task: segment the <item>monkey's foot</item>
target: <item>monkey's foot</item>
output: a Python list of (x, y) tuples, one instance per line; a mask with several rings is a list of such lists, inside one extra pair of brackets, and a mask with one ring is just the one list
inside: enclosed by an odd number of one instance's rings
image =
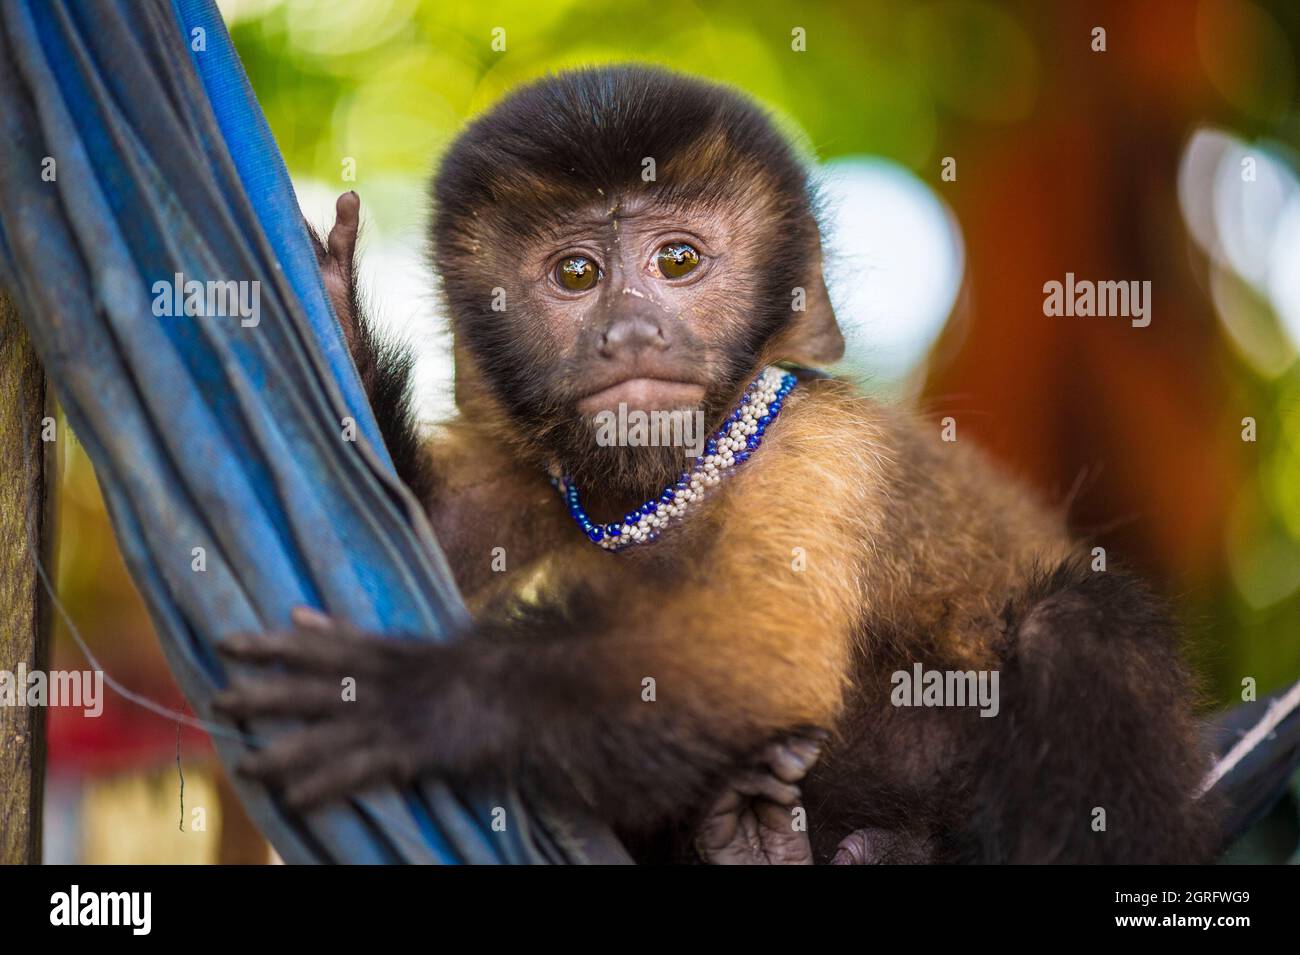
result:
[(843, 865), (905, 864), (928, 864), (931, 860), (932, 851), (929, 840), (904, 833), (878, 828), (865, 828), (852, 832), (839, 843), (830, 864)]
[(731, 780), (702, 822), (695, 836), (695, 846), (702, 859), (710, 864), (812, 864), (813, 860), (805, 813), (797, 783), (803, 779), (817, 761), (825, 733), (811, 730), (773, 743), (766, 747), (754, 768)]

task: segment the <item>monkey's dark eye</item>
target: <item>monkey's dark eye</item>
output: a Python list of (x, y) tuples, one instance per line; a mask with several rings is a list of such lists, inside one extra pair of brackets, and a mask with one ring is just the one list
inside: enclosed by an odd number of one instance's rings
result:
[(666, 278), (673, 279), (682, 277), (694, 270), (700, 263), (700, 254), (693, 246), (684, 242), (675, 242), (663, 246), (656, 255), (656, 264), (661, 274)]
[(599, 277), (599, 269), (595, 262), (585, 256), (575, 255), (564, 258), (559, 262), (556, 268), (556, 279), (563, 288), (573, 291), (586, 291), (595, 285)]

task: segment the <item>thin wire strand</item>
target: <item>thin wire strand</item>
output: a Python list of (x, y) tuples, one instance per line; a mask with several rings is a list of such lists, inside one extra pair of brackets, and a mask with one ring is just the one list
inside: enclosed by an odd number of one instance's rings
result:
[(1202, 796), (1211, 789), (1244, 758), (1272, 733), (1283, 720), (1300, 706), (1300, 681), (1297, 681), (1284, 695), (1272, 701), (1265, 713), (1256, 723), (1207, 774), (1197, 795)]
[[(256, 736), (173, 709), (125, 686), (112, 676), (95, 655), (82, 636), (78, 627), (59, 598), (42, 561), (38, 546), (33, 540), (35, 528), (34, 512), (35, 496), (32, 492), (32, 482), (27, 480), (27, 531), (25, 538), (29, 553), (49, 599), (92, 669), (101, 673), (106, 685), (121, 697), (158, 715), (204, 731), (253, 745), (261, 742)], [(23, 420), (23, 439), (25, 474), (30, 476), (32, 472), (30, 434), (27, 421)]]

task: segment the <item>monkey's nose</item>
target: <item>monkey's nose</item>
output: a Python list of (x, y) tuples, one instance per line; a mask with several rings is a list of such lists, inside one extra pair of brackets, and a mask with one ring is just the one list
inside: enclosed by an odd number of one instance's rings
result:
[(606, 358), (613, 358), (625, 353), (646, 350), (664, 351), (671, 345), (658, 320), (641, 315), (631, 315), (618, 318), (602, 333), (599, 345), (599, 353)]

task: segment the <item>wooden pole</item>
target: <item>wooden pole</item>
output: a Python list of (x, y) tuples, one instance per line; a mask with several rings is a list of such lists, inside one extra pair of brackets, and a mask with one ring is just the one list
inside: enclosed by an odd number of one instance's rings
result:
[[(32, 544), (38, 548), (46, 567), (52, 574), (54, 485), (57, 477), (56, 443), (42, 441), (43, 420), (54, 413), (41, 366), (12, 304), (0, 293), (0, 670), (15, 675), (21, 665), (27, 672), (48, 669), (49, 601), (37, 573)], [(0, 864), (40, 863), (45, 750), (45, 713), (42, 707), (0, 706)], [(15, 692), (26, 693), (22, 685)]]

